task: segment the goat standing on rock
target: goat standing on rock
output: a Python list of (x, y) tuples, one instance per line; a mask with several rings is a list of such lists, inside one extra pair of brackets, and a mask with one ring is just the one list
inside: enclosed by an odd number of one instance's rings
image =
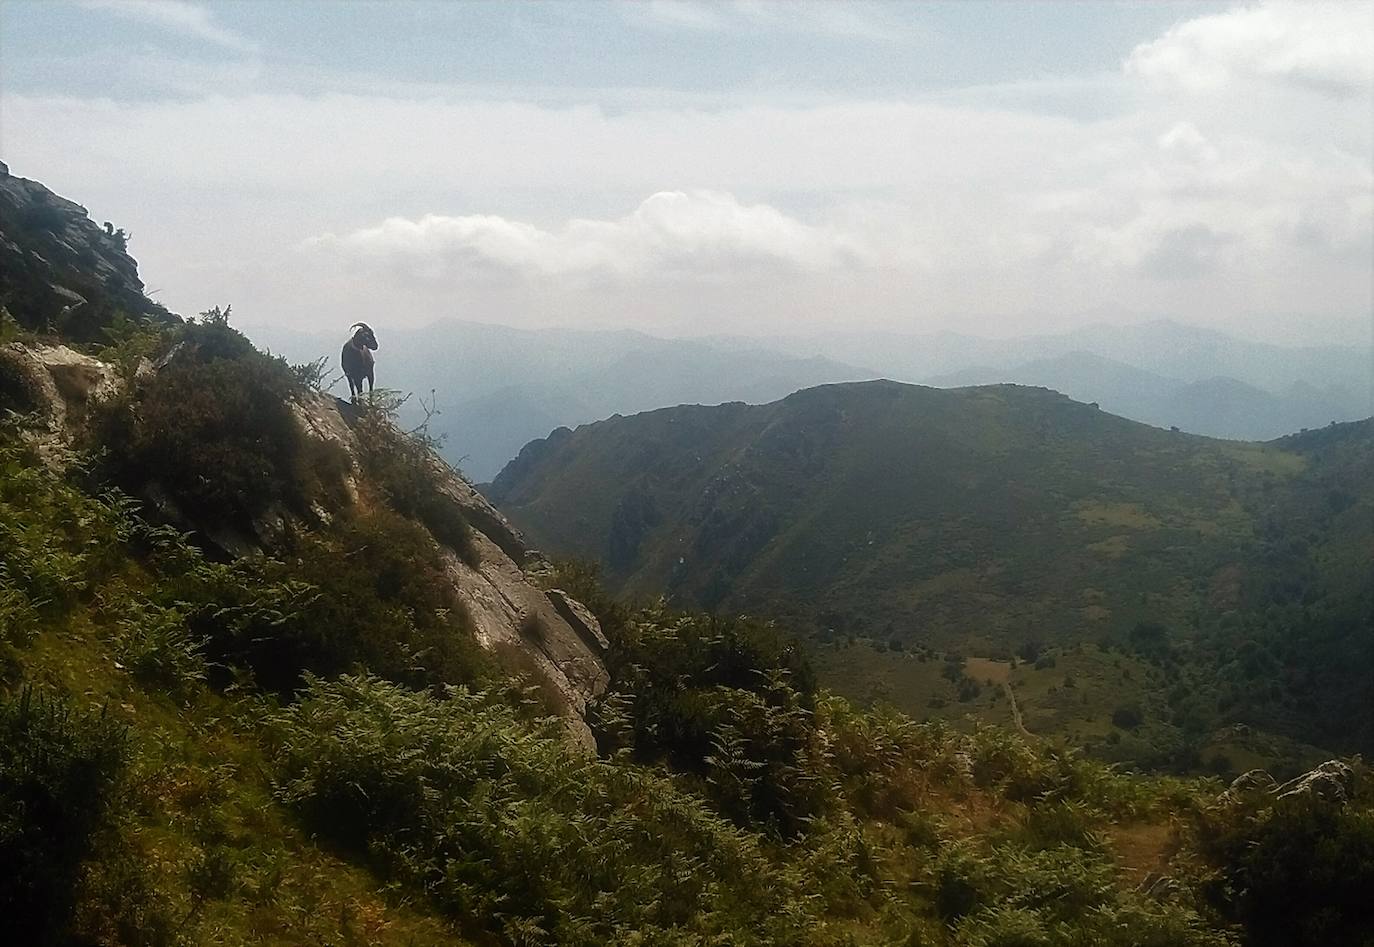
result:
[(340, 365), (349, 383), (351, 399), (354, 403), (362, 392), (362, 382), (366, 378), (369, 394), (373, 389), (375, 359), (372, 352), (379, 347), (372, 329), (364, 323), (356, 323), (350, 328), (357, 329), (341, 351)]

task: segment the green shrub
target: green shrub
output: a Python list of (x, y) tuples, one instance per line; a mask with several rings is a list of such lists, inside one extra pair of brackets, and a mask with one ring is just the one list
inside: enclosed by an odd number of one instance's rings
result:
[(119, 621), (119, 633), (115, 653), (127, 669), (140, 681), (172, 694), (183, 695), (195, 684), (206, 680), (205, 638), (196, 636), (189, 630), (185, 605), (165, 607), (133, 599), (125, 606), (129, 613)]
[(444, 700), (366, 679), (343, 678), (334, 683), (312, 682), (298, 703), (279, 714), (278, 797), (299, 809), (312, 827), (350, 850), (366, 854), (387, 875), (422, 889), (449, 914), (513, 944), (700, 943), (808, 944), (841, 940), (826, 933), (820, 917), (837, 907), (816, 897), (829, 883), (812, 876), (785, 871), (769, 860), (756, 838), (731, 826), (662, 777), (635, 767), (599, 762), (580, 753), (561, 736), (556, 720), (533, 732), (510, 708), (464, 690), (450, 690)]
[(1209, 889), (1213, 902), (1227, 917), (1243, 925), (1248, 943), (1261, 947), (1340, 944), (1367, 945), (1374, 943), (1374, 904), (1369, 897), (1374, 888), (1374, 808), (1366, 797), (1348, 803), (1324, 800), (1308, 793), (1274, 801), (1266, 797), (1227, 801), (1200, 814), (1201, 849), (1218, 865), (1218, 875)]
[(114, 477), (123, 487), (137, 493), (151, 483), (158, 484), (189, 519), (212, 526), (244, 526), (277, 503), (300, 507), (304, 499), (294, 476), (303, 437), (285, 400), (290, 392), (281, 374), (264, 358), (249, 358), (197, 364), (189, 360), (176, 360), (142, 386), (135, 401), (108, 407), (99, 428), (99, 437), (108, 451)]
[(470, 618), (444, 570), (437, 548), (423, 529), (397, 515), (381, 509), (375, 513), (340, 517), (328, 531), (296, 537), (280, 559), (259, 556), (219, 565), (195, 557), (190, 568), (178, 562), (160, 593), (167, 604), (186, 608), (186, 621), (194, 639), (206, 641), (207, 654), (216, 664), (250, 669), (261, 686), (284, 695), (294, 691), (306, 671), (323, 677), (364, 670), (415, 686), (443, 683), (472, 683), (488, 674), (487, 663), (473, 637)]
[(1121, 729), (1135, 730), (1144, 722), (1144, 714), (1141, 708), (1135, 704), (1118, 706), (1113, 712), (1111, 720), (1114, 726)]
[(1115, 865), (1103, 855), (1064, 845), (1031, 852), (1006, 844), (982, 852), (971, 842), (961, 842), (947, 849), (937, 868), (937, 908), (952, 925), (954, 943), (971, 947), (1057, 947), (1064, 944), (1103, 947), (1222, 947), (1231, 941), (1186, 905), (1148, 899), (1116, 885)]
[(94, 427), (95, 440), (107, 451), (108, 473), (124, 488), (137, 494), (156, 483), (191, 521), (211, 527), (246, 527), (268, 510), (278, 506), (308, 514), (311, 501), (324, 494), (337, 504), (346, 497), (340, 484), (349, 462), (339, 447), (320, 443), (302, 432), (289, 403), (302, 388), (285, 361), (259, 353), (245, 337), (227, 325), (227, 312), (210, 311), (203, 322), (186, 324), (176, 334), (170, 362), (128, 396), (98, 410)]
[(131, 380), (139, 367), (145, 360), (151, 360), (159, 349), (165, 345), (167, 328), (155, 322), (130, 317), (119, 311), (101, 331), (105, 341), (96, 347), (95, 356), (118, 367), (121, 375), (126, 381)]
[(813, 720), (816, 684), (812, 670), (803, 653), (771, 624), (748, 619), (672, 615), (647, 609), (622, 630), (620, 643), (610, 652), (611, 690), (590, 719), (604, 750), (630, 749), (642, 760), (665, 758), (675, 768), (704, 778), (721, 810), (742, 824), (758, 821), (792, 834), (824, 806), (817, 775), (823, 752)]
[(44, 943), (56, 938), (71, 917), (84, 860), (92, 853), (97, 834), (108, 826), (111, 805), (128, 756), (125, 731), (103, 713), (79, 713), (57, 692), (36, 692), (26, 687), (16, 697), (0, 697), (0, 865), (0, 906), (7, 936), (17, 943)]
[(480, 557), (471, 528), (457, 501), (442, 490), (440, 485), (443, 462), (435, 451), (437, 443), (422, 430), (404, 432), (396, 425), (395, 412), (403, 400), (380, 392), (355, 425), (361, 466), (381, 491), (388, 504), (398, 513), (421, 520), (438, 541), (456, 552), (463, 561), (473, 568), (480, 566)]

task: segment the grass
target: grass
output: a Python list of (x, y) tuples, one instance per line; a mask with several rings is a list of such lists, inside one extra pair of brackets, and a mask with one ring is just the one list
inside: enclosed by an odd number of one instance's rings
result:
[[(74, 615), (63, 631), (46, 632), (24, 656), (25, 678), (70, 692), (81, 706), (103, 708), (128, 729), (132, 742), (132, 797), (120, 827), (132, 854), (147, 868), (147, 882), (155, 899), (182, 929), (183, 939), (220, 944), (378, 943), (427, 945), (462, 943), (449, 924), (438, 921), (420, 905), (388, 897), (367, 873), (312, 841), (274, 799), (259, 735), (262, 707), (252, 700), (235, 701), (202, 689), (188, 705), (144, 689), (131, 674), (116, 668), (116, 659), (86, 616)], [(213, 872), (220, 876), (208, 890), (204, 888)]]

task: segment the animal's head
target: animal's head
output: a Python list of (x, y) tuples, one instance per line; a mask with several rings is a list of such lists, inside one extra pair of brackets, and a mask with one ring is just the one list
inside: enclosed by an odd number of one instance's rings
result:
[(351, 328), (356, 330), (352, 338), (355, 343), (362, 347), (373, 350), (378, 349), (378, 345), (375, 335), (370, 327), (364, 323), (355, 323)]

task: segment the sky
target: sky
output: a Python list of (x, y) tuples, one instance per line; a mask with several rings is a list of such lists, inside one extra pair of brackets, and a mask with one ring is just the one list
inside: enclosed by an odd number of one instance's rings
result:
[(826, 330), (943, 331), (1005, 336), (1165, 317), (1256, 339), (1305, 344), (1369, 344), (1374, 318), (1374, 3), (868, 3), (734, 2), (319, 3), (0, 0), (0, 160), (131, 232), (130, 249), (154, 298), (182, 314), (231, 303), (239, 323), (325, 329), (356, 321), (416, 327), (444, 317), (531, 327), (629, 327), (660, 335), (812, 333)]

